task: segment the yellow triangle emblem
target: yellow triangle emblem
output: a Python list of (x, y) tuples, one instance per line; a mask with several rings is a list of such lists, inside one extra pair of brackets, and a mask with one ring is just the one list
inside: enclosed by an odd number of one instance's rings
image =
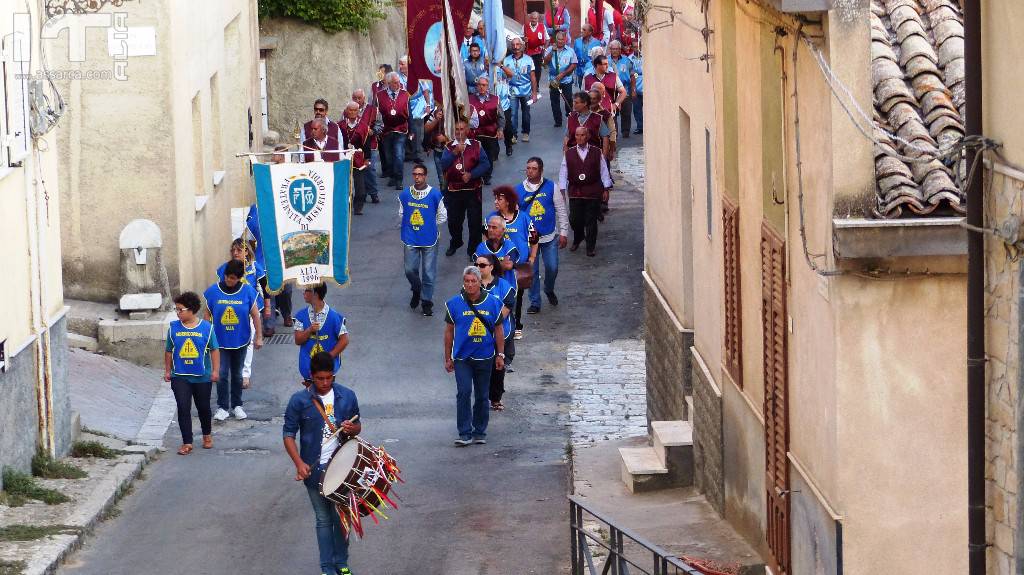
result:
[(420, 211), (417, 207), (412, 213), (410, 217), (410, 224), (414, 226), (420, 226), (424, 225), (424, 220)]
[(221, 318), (221, 325), (239, 325), (239, 319), (233, 307), (231, 306), (227, 306)]
[(534, 200), (532, 204), (530, 209), (529, 214), (532, 218), (537, 218), (542, 216), (546, 214), (546, 211), (543, 206), (539, 200)]
[(325, 351), (321, 344), (318, 341), (313, 347), (310, 352), (310, 356), (311, 358), (317, 354)]
[(474, 318), (467, 334), (472, 337), (481, 337), (487, 335), (486, 329), (484, 325), (479, 318)]
[(187, 338), (184, 343), (179, 353), (179, 357), (185, 359), (195, 359), (199, 357), (199, 352), (196, 346), (191, 338)]

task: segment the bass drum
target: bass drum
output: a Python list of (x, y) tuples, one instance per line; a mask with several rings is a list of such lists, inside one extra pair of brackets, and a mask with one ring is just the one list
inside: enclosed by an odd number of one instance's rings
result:
[(332, 456), (324, 470), (319, 486), (321, 495), (341, 507), (350, 508), (354, 499), (358, 507), (357, 512), (362, 516), (370, 514), (373, 510), (370, 506), (377, 507), (381, 505), (395, 478), (387, 476), (395, 461), (381, 448), (377, 448), (357, 437), (353, 437), (341, 445)]

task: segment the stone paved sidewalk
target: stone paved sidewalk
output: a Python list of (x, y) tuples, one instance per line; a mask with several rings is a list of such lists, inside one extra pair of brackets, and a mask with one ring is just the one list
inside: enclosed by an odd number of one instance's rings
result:
[(572, 387), (570, 412), (569, 416), (571, 436), (574, 447), (587, 447), (591, 442), (643, 435), (647, 434), (646, 413), (646, 389), (645, 348), (642, 340), (616, 340), (607, 344), (571, 344), (567, 351), (567, 368)]
[(641, 145), (634, 147), (626, 147), (618, 149), (616, 158), (612, 163), (612, 171), (613, 179), (617, 180), (621, 179), (643, 192), (645, 184), (645, 164), (644, 149)]

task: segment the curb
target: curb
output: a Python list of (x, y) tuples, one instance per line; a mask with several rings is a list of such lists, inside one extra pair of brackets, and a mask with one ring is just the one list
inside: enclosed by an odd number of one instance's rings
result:
[(67, 516), (66, 524), (81, 529), (78, 533), (52, 536), (48, 544), (31, 557), (26, 563), (23, 575), (53, 575), (66, 557), (81, 546), (86, 536), (90, 534), (97, 523), (121, 498), (146, 465), (158, 451), (156, 447), (151, 446), (131, 445), (121, 448), (130, 454), (122, 457), (124, 460), (117, 464), (106, 478), (96, 486), (92, 493), (73, 511)]

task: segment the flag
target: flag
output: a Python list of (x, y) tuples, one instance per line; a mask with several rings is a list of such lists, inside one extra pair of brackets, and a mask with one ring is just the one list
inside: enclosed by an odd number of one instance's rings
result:
[(253, 168), (260, 230), (263, 243), (269, 292), (278, 293), (288, 281), (301, 286), (316, 285), (328, 277), (341, 286), (349, 282), (348, 258), (350, 229), (350, 201), (351, 159), (344, 158), (335, 162), (321, 162), (272, 164), (254, 163)]
[(505, 24), (502, 0), (483, 0), (482, 15), (485, 23), (487, 48), (491, 57), (491, 64), (496, 65), (501, 63), (505, 57), (507, 50)]
[[(407, 38), (409, 49), (409, 72), (407, 86), (412, 94), (424, 79), (433, 82), (432, 93), (436, 96), (443, 95), (442, 74), (445, 63), (451, 56), (447, 55), (445, 27), (443, 20), (444, 3), (433, 0), (407, 0)], [(450, 0), (450, 9), (454, 26), (455, 46), (459, 46), (463, 39), (463, 34), (473, 6), (473, 0)], [(461, 58), (456, 48), (454, 57), (461, 67)]]
[(449, 0), (443, 0), (443, 6), (444, 10), (443, 19), (446, 54), (442, 62), (442, 108), (445, 112), (445, 134), (452, 135), (454, 131), (454, 124), (460, 114), (460, 103), (464, 109), (468, 104), (468, 90), (465, 77), (465, 72), (462, 62), (459, 49), (460, 39), (457, 34)]

